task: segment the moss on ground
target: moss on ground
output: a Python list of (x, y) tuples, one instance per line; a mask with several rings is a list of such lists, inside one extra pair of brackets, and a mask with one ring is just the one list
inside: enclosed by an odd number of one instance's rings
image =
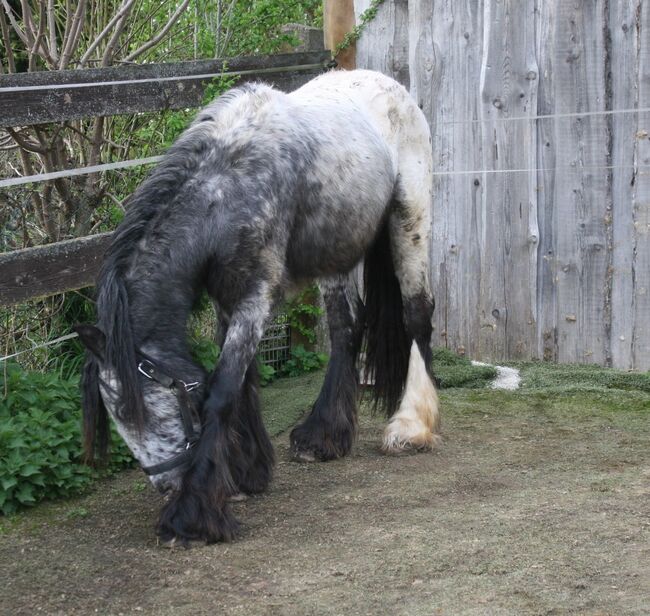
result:
[(600, 367), (596, 365), (556, 364), (541, 362), (526, 362), (512, 365), (520, 369), (522, 379), (521, 388), (525, 390), (543, 390), (547, 392), (568, 393), (584, 391), (592, 392), (614, 390), (619, 390), (650, 393), (650, 372), (629, 372)]
[(441, 389), (452, 388), (485, 388), (496, 376), (496, 369), (492, 366), (474, 366), (469, 359), (462, 357), (447, 349), (443, 348), (436, 348), (433, 352), (433, 372)]

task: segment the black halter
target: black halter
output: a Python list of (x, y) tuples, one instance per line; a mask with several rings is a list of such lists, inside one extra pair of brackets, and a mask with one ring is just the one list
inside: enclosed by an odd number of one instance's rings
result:
[(200, 435), (195, 431), (192, 413), (193, 405), (189, 393), (202, 386), (198, 381), (187, 383), (180, 379), (173, 378), (165, 373), (147, 356), (139, 351), (141, 359), (138, 364), (138, 371), (146, 377), (166, 387), (176, 394), (179, 405), (181, 420), (185, 436), (186, 446), (182, 452), (163, 462), (142, 468), (145, 473), (151, 476), (163, 473), (181, 467), (189, 466), (194, 454), (194, 445), (198, 442)]

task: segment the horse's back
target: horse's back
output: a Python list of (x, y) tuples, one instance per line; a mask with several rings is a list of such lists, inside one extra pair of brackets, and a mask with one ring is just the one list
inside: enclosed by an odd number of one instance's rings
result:
[(379, 72), (367, 70), (355, 70), (353, 71), (332, 71), (317, 77), (289, 95), (292, 99), (309, 104), (315, 104), (319, 101), (354, 103), (373, 125), (381, 136), (391, 148), (393, 156), (397, 158), (405, 148), (418, 148), (428, 152), (430, 148), (430, 134), (428, 124), (424, 115), (413, 98), (403, 86), (391, 78)]

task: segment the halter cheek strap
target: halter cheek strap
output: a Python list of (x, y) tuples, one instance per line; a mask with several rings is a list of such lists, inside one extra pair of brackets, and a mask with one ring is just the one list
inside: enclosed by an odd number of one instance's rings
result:
[(182, 425), (185, 436), (186, 445), (184, 450), (171, 458), (160, 463), (142, 468), (145, 473), (151, 476), (163, 473), (181, 467), (188, 467), (194, 455), (193, 447), (198, 442), (200, 435), (195, 431), (192, 413), (193, 405), (188, 394), (202, 385), (198, 382), (187, 383), (180, 379), (176, 379), (166, 374), (149, 358), (140, 353), (142, 358), (138, 365), (138, 371), (146, 377), (157, 382), (175, 393), (178, 401)]

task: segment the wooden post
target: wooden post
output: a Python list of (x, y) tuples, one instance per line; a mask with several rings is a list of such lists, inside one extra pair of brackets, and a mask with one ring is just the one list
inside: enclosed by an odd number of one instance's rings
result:
[[(333, 51), (338, 44), (342, 42), (348, 32), (351, 32), (355, 25), (355, 21), (354, 4), (353, 0), (324, 0), (324, 31), (325, 47)], [(351, 70), (355, 68), (356, 45), (354, 43), (335, 57), (339, 68)]]

